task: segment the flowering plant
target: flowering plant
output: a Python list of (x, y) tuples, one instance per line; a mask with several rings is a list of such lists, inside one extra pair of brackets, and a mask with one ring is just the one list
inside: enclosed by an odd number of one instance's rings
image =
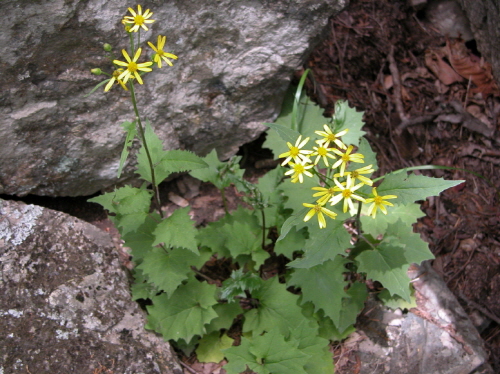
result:
[[(412, 292), (406, 271), (410, 265), (433, 257), (426, 245), (410, 227), (422, 215), (416, 202), (462, 182), (450, 181), (407, 173), (411, 168), (373, 178), (377, 165), (375, 154), (363, 136), (361, 114), (343, 102), (337, 102), (334, 118), (325, 119), (320, 108), (305, 101), (302, 92), (304, 75), (294, 96), (286, 101), (281, 116), (270, 127), (265, 145), (283, 162), (254, 183), (244, 180), (238, 156), (222, 163), (214, 150), (203, 159), (188, 151), (164, 150), (162, 143), (147, 120), (142, 119), (137, 103), (135, 85), (147, 84), (147, 75), (165, 63), (171, 67), (178, 56), (164, 51), (166, 36), (158, 36), (156, 45), (148, 42), (152, 55), (149, 61), (144, 61), (139, 32), (153, 23), (153, 13), (138, 6), (122, 19), (130, 40), (129, 50), (122, 49), (123, 60), (111, 58), (115, 70), (95, 88), (105, 85), (105, 93), (117, 85), (130, 94), (135, 119), (122, 124), (127, 135), (117, 171), (120, 176), (135, 138), (142, 144), (137, 155), (136, 172), (144, 182), (140, 188), (125, 186), (92, 199), (108, 211), (134, 261), (132, 293), (134, 300), (147, 300), (148, 321), (146, 327), (158, 332), (186, 353), (196, 350), (199, 361), (228, 361), (224, 367), (228, 374), (237, 374), (249, 369), (257, 373), (308, 374), (332, 373), (334, 369), (329, 346), (331, 341), (343, 339), (350, 333), (368, 295), (370, 279), (382, 283), (378, 297), (383, 300), (411, 302)], [(189, 207), (179, 208), (166, 218), (163, 213), (158, 186), (170, 173), (188, 171), (193, 176), (220, 189), (226, 214), (219, 220), (197, 229), (189, 214)], [(226, 207), (224, 190), (234, 184), (248, 203), (232, 212)], [(225, 264), (225, 270), (215, 275), (207, 269), (214, 264)], [(92, 69), (95, 74), (107, 74), (98, 69)], [(105, 44), (105, 51), (110, 52), (112, 47)], [(313, 137), (312, 147), (306, 148)]]

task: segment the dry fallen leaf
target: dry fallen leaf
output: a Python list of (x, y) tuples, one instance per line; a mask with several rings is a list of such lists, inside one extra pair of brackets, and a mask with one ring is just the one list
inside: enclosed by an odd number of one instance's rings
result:
[(432, 50), (427, 50), (425, 53), (425, 63), (427, 67), (431, 70), (442, 83), (446, 85), (450, 85), (454, 83), (463, 81), (463, 78), (444, 60), (445, 54), (441, 49), (434, 49)]

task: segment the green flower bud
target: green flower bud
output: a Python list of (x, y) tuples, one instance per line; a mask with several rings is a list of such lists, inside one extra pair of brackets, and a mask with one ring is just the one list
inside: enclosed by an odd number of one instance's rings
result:
[(110, 52), (112, 50), (112, 46), (110, 44), (106, 43), (104, 45), (103, 43), (103, 48), (106, 52)]
[(91, 69), (91, 73), (95, 75), (101, 75), (103, 73), (101, 69), (99, 68), (93, 68), (95, 69)]

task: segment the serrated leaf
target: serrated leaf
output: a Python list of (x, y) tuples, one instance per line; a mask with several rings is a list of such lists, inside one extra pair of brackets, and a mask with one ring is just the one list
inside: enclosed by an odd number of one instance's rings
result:
[(289, 328), (299, 323), (302, 319), (301, 309), (297, 304), (298, 296), (290, 293), (286, 291), (286, 286), (279, 283), (277, 277), (273, 277), (263, 283), (262, 287), (252, 293), (252, 298), (260, 300), (258, 307), (250, 310), (245, 314), (245, 321), (243, 327), (243, 332), (252, 331), (254, 335), (277, 328), (284, 335), (288, 334)]
[[(169, 175), (169, 172), (159, 165), (165, 154), (162, 142), (153, 130), (148, 120), (146, 122), (144, 132), (148, 150), (155, 173), (155, 181), (157, 185)], [(138, 163), (136, 172), (140, 175), (142, 179), (152, 183), (152, 178), (150, 161), (142, 138), (142, 145), (137, 155), (137, 159)]]
[(188, 213), (190, 208), (188, 207), (175, 210), (171, 216), (166, 218), (159, 223), (153, 233), (156, 239), (152, 245), (157, 245), (164, 242), (167, 247), (180, 247), (188, 249), (194, 253), (199, 255), (199, 252), (196, 240), (197, 231), (194, 226), (194, 221), (192, 221)]
[(243, 313), (243, 309), (241, 307), (239, 303), (217, 303), (213, 308), (218, 316), (211, 321), (209, 325), (206, 326), (206, 332), (210, 333), (214, 331), (224, 330), (228, 330), (232, 325), (235, 319), (238, 315)]
[(411, 295), (411, 301), (409, 302), (397, 296), (391, 296), (387, 289), (383, 289), (377, 296), (384, 304), (385, 306), (394, 310), (399, 308), (400, 309), (406, 309), (408, 310), (412, 308), (417, 308), (416, 298), (414, 294)]
[(340, 317), (337, 325), (336, 323), (336, 328), (341, 332), (345, 331), (355, 323), (358, 315), (364, 308), (364, 304), (368, 296), (367, 286), (363, 283), (358, 282), (354, 282), (346, 292), (347, 296), (342, 299), (342, 306), (340, 312)]
[(121, 125), (126, 133), (126, 138), (124, 143), (124, 147), (121, 154), (119, 166), (117, 174), (117, 177), (120, 178), (121, 173), (126, 160), (129, 154), (129, 149), (132, 145), (137, 133), (136, 121), (131, 122), (127, 121)]
[(221, 233), (226, 237), (225, 245), (232, 257), (238, 259), (239, 256), (245, 255), (249, 255), (256, 264), (255, 265), (258, 269), (270, 255), (262, 249), (262, 231), (256, 232), (252, 230), (251, 225), (244, 221), (235, 221), (232, 225), (227, 224), (222, 228)]
[(296, 227), (297, 226), (304, 226), (304, 218), (307, 213), (307, 211), (310, 209), (306, 208), (302, 208), (294, 214), (290, 215), (290, 216), (284, 223), (281, 228), (279, 237), (277, 240), (277, 242), (284, 240), (289, 233), (291, 229)]
[(132, 300), (144, 299), (148, 299), (152, 297), (158, 293), (157, 289), (150, 283), (148, 277), (145, 276), (141, 270), (136, 267), (133, 269), (134, 282), (131, 287)]
[(423, 261), (435, 258), (430, 250), (427, 243), (421, 239), (420, 234), (414, 233), (411, 227), (407, 225), (399, 219), (397, 222), (389, 225), (386, 232), (386, 237), (384, 237), (384, 241), (390, 241), (404, 245), (404, 252), (406, 260), (409, 264), (414, 263), (420, 264)]
[(169, 296), (182, 284), (182, 282), (188, 279), (188, 273), (192, 272), (190, 266), (196, 261), (199, 256), (182, 248), (175, 248), (166, 252), (163, 248), (155, 247), (144, 256), (142, 263), (136, 267), (143, 272), (153, 284)]
[(295, 213), (303, 208), (303, 203), (312, 203), (317, 199), (311, 196), (317, 191), (312, 190), (312, 187), (316, 187), (320, 186), (320, 184), (317, 176), (311, 177), (313, 178), (307, 177), (304, 178), (304, 183), (293, 183), (289, 180), (285, 180), (282, 184), (280, 184), (279, 188), (288, 199), (284, 203), (284, 207), (287, 209), (292, 209)]
[(408, 262), (404, 254), (404, 246), (393, 243), (387, 243), (383, 242), (378, 245), (376, 249), (364, 251), (357, 256), (355, 260), (359, 261), (358, 272), (366, 272), (367, 278), (381, 282), (384, 287), (387, 288), (392, 295), (396, 294), (409, 302), (410, 300), (410, 287), (409, 278), (407, 275), (407, 270), (409, 266)]
[(409, 204), (419, 200), (424, 200), (430, 196), (436, 196), (444, 190), (452, 187), (464, 182), (463, 180), (453, 181), (444, 180), (443, 178), (434, 178), (421, 175), (409, 174), (403, 172), (390, 174), (385, 177), (384, 180), (377, 189), (378, 195), (395, 195), (399, 198), (390, 201), (405, 204)]
[(208, 164), (201, 158), (192, 152), (184, 150), (169, 150), (165, 152), (165, 153), (161, 161), (162, 166), (171, 173), (188, 171), (207, 168)]
[(221, 299), (225, 299), (230, 303), (237, 301), (233, 298), (236, 296), (246, 297), (244, 290), (248, 290), (251, 294), (251, 292), (261, 287), (263, 282), (261, 278), (256, 274), (252, 272), (246, 272), (246, 274), (242, 268), (241, 269), (233, 270), (230, 277), (224, 281), (222, 286), (220, 295)]
[(344, 267), (349, 261), (342, 257), (337, 255), (334, 259), (326, 261), (321, 264), (305, 269), (295, 269), (291, 275), (287, 284), (293, 286), (300, 287), (302, 296), (301, 304), (309, 301), (313, 303), (315, 307), (315, 311), (322, 309), (326, 316), (330, 317), (336, 325), (338, 325), (342, 306), (342, 298), (347, 296), (343, 288), (347, 285), (343, 275), (348, 270)]
[(139, 188), (135, 188), (127, 185), (108, 193), (89, 199), (88, 201), (97, 203), (103, 206), (107, 210), (112, 213), (124, 215), (133, 213), (144, 212), (148, 212), (151, 202), (152, 192), (148, 190)]
[(360, 138), (366, 133), (360, 129), (364, 126), (363, 117), (364, 112), (359, 112), (354, 108), (349, 107), (349, 105), (347, 101), (340, 100), (335, 103), (335, 108), (334, 121), (336, 125), (335, 127), (337, 132), (347, 129), (349, 130), (347, 134), (342, 137), (342, 141), (346, 144), (359, 145)]
[(201, 335), (205, 334), (206, 330), (205, 326), (209, 324), (217, 315), (213, 308), (217, 301), (214, 296), (216, 287), (203, 282), (200, 282), (193, 278), (186, 284), (181, 286), (174, 292), (170, 298), (164, 293), (156, 296), (152, 299), (153, 305), (147, 307), (148, 313), (148, 321), (146, 328), (154, 330), (162, 334), (165, 340), (177, 340), (182, 339), (189, 342), (196, 335)]
[(307, 374), (303, 367), (309, 360), (310, 356), (294, 346), (293, 342), (287, 342), (281, 334), (275, 329), (274, 329), (261, 336), (257, 336), (250, 340), (243, 337), (240, 346), (228, 348), (224, 352), (229, 362), (223, 367), (228, 374), (238, 374), (244, 371), (248, 368), (258, 374), (269, 374), (273, 373), (286, 374)]
[(394, 206), (387, 206), (388, 215), (381, 214), (377, 214), (376, 219), (373, 218), (367, 215), (367, 211), (370, 205), (371, 204), (363, 204), (362, 211), (361, 220), (363, 231), (370, 234), (374, 237), (385, 234), (387, 230), (388, 225), (395, 223), (400, 219), (407, 227), (411, 227), (418, 219), (426, 215), (421, 211), (421, 205), (416, 203), (411, 203), (406, 205), (402, 204), (394, 204)]
[(220, 162), (215, 149), (202, 159), (207, 165), (207, 167), (191, 171), (190, 175), (205, 182), (209, 182), (215, 185), (219, 190), (229, 186), (232, 183), (237, 180), (242, 179), (244, 171), (239, 168), (239, 161), (242, 157), (234, 157), (226, 162)]
[(309, 361), (304, 366), (305, 371), (309, 374), (330, 374), (334, 373), (333, 358), (331, 353), (329, 350), (329, 340), (318, 336), (318, 327), (315, 321), (304, 318), (299, 325), (293, 328), (291, 334), (290, 341), (294, 340), (298, 343), (297, 348), (303, 352), (310, 355)]
[(295, 227), (292, 227), (291, 229), (283, 239), (276, 242), (274, 247), (274, 251), (277, 255), (281, 254), (291, 259), (293, 258), (293, 253), (299, 251), (303, 251), (306, 239), (305, 238), (307, 232), (305, 228), (297, 231)]
[(224, 334), (221, 336), (220, 332), (216, 331), (206, 335), (200, 339), (198, 348), (196, 350), (197, 357), (200, 362), (212, 362), (217, 363), (223, 360), (225, 356), (222, 351), (232, 346), (234, 339), (231, 338)]
[(277, 124), (275, 123), (265, 123), (265, 125), (269, 127), (277, 133), (285, 144), (288, 142), (294, 145), (300, 135), (300, 133), (290, 128), (290, 126)]
[(350, 241), (351, 237), (345, 228), (343, 219), (329, 220), (326, 229), (319, 229), (317, 225), (311, 226), (309, 227), (310, 235), (310, 239), (306, 240), (304, 248), (304, 253), (302, 257), (291, 262), (286, 266), (293, 268), (309, 268), (321, 264), (326, 261), (336, 259), (338, 254), (344, 254), (346, 250), (351, 246)]
[(136, 230), (121, 236), (124, 241), (124, 246), (132, 249), (133, 260), (136, 264), (141, 262), (143, 257), (153, 248), (153, 244), (155, 239), (153, 232), (157, 227), (158, 223), (161, 219), (157, 213), (153, 213), (147, 216), (145, 222)]
[[(356, 163), (352, 162), (348, 164), (348, 166), (346, 170), (351, 171), (365, 166), (372, 165), (373, 170), (378, 170), (378, 166), (376, 157), (376, 153), (372, 149), (366, 138), (362, 137), (359, 141), (359, 146), (356, 152), (364, 155), (364, 164)], [(364, 174), (364, 176), (370, 178), (370, 174)]]
[(133, 232), (140, 228), (148, 217), (148, 213), (142, 212), (132, 213), (130, 214), (117, 216), (118, 220), (118, 227), (121, 235), (125, 235), (130, 232)]

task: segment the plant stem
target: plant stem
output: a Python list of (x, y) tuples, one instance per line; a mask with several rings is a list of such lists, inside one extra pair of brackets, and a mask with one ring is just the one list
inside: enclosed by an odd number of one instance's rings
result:
[(227, 205), (227, 201), (225, 195), (225, 190), (223, 186), (221, 189), (220, 187), (220, 191), (223, 203), (225, 213), (228, 214), (229, 214), (228, 206)]
[(266, 234), (265, 236), (266, 231), (266, 227), (265, 216), (264, 209), (260, 209), (261, 214), (262, 218), (262, 248), (263, 250), (265, 246), (265, 242)]
[(155, 176), (154, 167), (149, 149), (146, 141), (144, 128), (142, 124), (141, 118), (138, 110), (134, 88), (133, 82), (129, 80), (129, 87), (132, 101), (139, 128), (140, 136), (147, 156), (150, 169), (154, 200), (161, 218), (163, 218), (163, 213), (161, 209), (161, 203), (159, 194), (159, 190), (156, 181)]

